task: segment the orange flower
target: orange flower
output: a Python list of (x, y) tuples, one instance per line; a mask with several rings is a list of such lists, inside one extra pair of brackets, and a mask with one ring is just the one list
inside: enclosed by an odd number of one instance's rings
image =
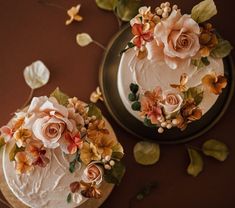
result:
[(183, 73), (180, 78), (180, 84), (170, 84), (171, 87), (176, 89), (180, 91), (181, 92), (185, 92), (187, 89), (186, 85), (188, 81), (188, 75), (185, 73)]
[(19, 128), (14, 134), (13, 136), (16, 141), (16, 143), (18, 147), (23, 147), (21, 146), (25, 147), (26, 145), (27, 138), (28, 139), (32, 136), (32, 132), (30, 130), (23, 128)]
[(209, 74), (205, 76), (202, 79), (202, 84), (211, 92), (217, 95), (221, 93), (223, 88), (225, 88), (227, 85), (227, 79), (223, 76), (221, 75), (217, 76), (214, 74)]
[(74, 20), (79, 22), (83, 20), (83, 19), (84, 18), (79, 15), (78, 14), (80, 10), (81, 5), (79, 4), (75, 7), (73, 7), (67, 11), (67, 13), (70, 18), (71, 19), (67, 20), (65, 24), (67, 25), (71, 24)]
[(79, 148), (81, 148), (81, 147), (83, 143), (83, 139), (82, 141), (80, 133), (78, 133), (74, 136), (71, 136), (71, 134), (67, 133), (65, 134), (65, 138), (69, 144), (68, 143), (67, 150), (68, 150), (70, 154), (72, 154), (76, 153)]
[(36, 166), (37, 165), (41, 167), (47, 167), (45, 166), (49, 163), (49, 159), (45, 156), (46, 152), (47, 151), (43, 148), (43, 144), (37, 141), (31, 141), (26, 147), (25, 151), (26, 151), (31, 158), (32, 160), (32, 164)]
[(81, 150), (80, 154), (80, 158), (84, 164), (85, 162), (86, 166), (88, 164), (92, 161), (95, 160), (93, 161), (99, 160), (101, 159), (101, 155), (98, 152), (96, 146), (92, 143), (88, 144), (90, 143), (85, 142), (82, 147)]
[(103, 157), (107, 156), (111, 156), (112, 154), (112, 149), (116, 143), (116, 142), (113, 138), (105, 136), (103, 137), (102, 137), (98, 140), (95, 141), (95, 145), (97, 148), (98, 153), (102, 155)]
[(18, 174), (22, 174), (24, 173), (29, 174), (33, 169), (32, 162), (29, 157), (25, 152), (19, 152), (15, 155), (16, 167), (16, 173)]
[(89, 124), (87, 132), (88, 138), (92, 140), (92, 142), (96, 142), (94, 141), (99, 140), (104, 136), (109, 134), (109, 132), (105, 127), (105, 121), (103, 120), (95, 120), (95, 121)]

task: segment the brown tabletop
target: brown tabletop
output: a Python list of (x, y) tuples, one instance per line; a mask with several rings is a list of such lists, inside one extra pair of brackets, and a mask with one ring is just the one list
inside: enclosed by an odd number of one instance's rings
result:
[[(10, 114), (16, 110), (26, 100), (29, 90), (23, 79), (22, 72), (25, 67), (34, 61), (40, 59), (47, 65), (51, 72), (51, 78), (49, 84), (35, 92), (36, 96), (48, 94), (58, 86), (72, 96), (76, 96), (85, 101), (89, 101), (89, 96), (98, 84), (98, 72), (103, 54), (103, 50), (93, 45), (81, 49), (75, 42), (77, 32), (86, 32), (103, 44), (107, 45), (112, 36), (119, 30), (115, 16), (110, 12), (106, 12), (97, 8), (93, 0), (53, 0), (49, 1), (65, 7), (65, 10), (40, 4), (35, 0), (0, 0), (0, 120), (0, 126), (6, 123), (10, 118)], [(134, 160), (132, 152), (134, 146), (138, 139), (122, 130), (110, 116), (103, 104), (99, 105), (113, 126), (120, 141), (124, 146), (126, 155), (124, 160), (127, 168), (127, 172), (121, 184), (115, 188), (108, 200), (103, 204), (102, 208), (127, 208), (131, 198), (144, 184), (158, 180), (159, 186), (152, 194), (144, 199), (133, 204), (134, 208), (226, 208), (235, 207), (235, 141), (233, 133), (234, 128), (235, 102), (235, 97), (228, 110), (219, 123), (207, 133), (190, 143), (200, 145), (207, 139), (212, 138), (222, 140), (229, 146), (231, 154), (223, 164), (210, 158), (206, 158), (204, 171), (196, 178), (187, 175), (186, 170), (189, 161), (184, 143), (180, 145), (161, 146), (161, 157), (159, 163), (153, 166), (145, 167), (137, 164)], [(215, 0), (220, 13), (212, 20), (221, 34), (235, 46), (235, 29), (234, 25), (235, 15), (234, 4), (232, 0)], [(78, 3), (82, 3), (81, 14), (84, 18), (84, 22), (72, 24), (66, 27), (64, 23), (67, 18), (66, 9)], [(188, 12), (200, 0), (175, 0), (174, 3), (178, 4), (184, 12)], [(145, 4), (154, 6), (161, 1), (145, 0)], [(1, 208), (5, 206), (0, 204)]]

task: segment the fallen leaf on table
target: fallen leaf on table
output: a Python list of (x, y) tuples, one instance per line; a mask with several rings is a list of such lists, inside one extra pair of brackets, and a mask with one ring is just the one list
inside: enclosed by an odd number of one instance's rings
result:
[(26, 82), (31, 89), (36, 89), (41, 87), (48, 83), (50, 75), (50, 73), (48, 69), (44, 64), (42, 61), (36, 61), (31, 64), (32, 65), (27, 66), (24, 70), (24, 78)]
[(158, 144), (150, 142), (142, 141), (140, 142), (138, 142), (134, 147), (134, 151), (133, 149), (135, 159), (137, 163), (144, 165), (152, 165), (159, 161), (160, 155), (160, 148)]
[(78, 35), (77, 33), (76, 40), (78, 45), (82, 47), (84, 47), (88, 45), (93, 42), (93, 40), (89, 34), (85, 33), (79, 33)]
[(190, 163), (187, 169), (187, 173), (190, 175), (194, 176), (195, 178), (203, 169), (203, 160), (201, 156), (198, 151), (194, 150), (196, 149), (188, 148), (188, 152), (190, 159)]
[(207, 141), (203, 144), (202, 150), (203, 148), (203, 153), (208, 156), (210, 156), (220, 161), (224, 161), (227, 157), (229, 153), (228, 147), (223, 143), (219, 141), (214, 139), (211, 139)]

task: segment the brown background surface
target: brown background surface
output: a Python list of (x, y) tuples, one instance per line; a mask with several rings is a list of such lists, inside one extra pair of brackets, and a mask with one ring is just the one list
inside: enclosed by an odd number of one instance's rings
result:
[[(66, 9), (78, 3), (82, 3), (81, 13), (85, 20), (80, 23), (75, 23), (67, 27), (63, 24), (67, 18), (65, 10), (39, 4), (36, 0), (0, 0), (0, 120), (0, 125), (5, 124), (10, 118), (10, 113), (14, 112), (26, 99), (30, 89), (25, 84), (22, 74), (23, 69), (34, 61), (40, 59), (47, 65), (51, 72), (51, 78), (49, 84), (35, 92), (36, 96), (48, 94), (58, 86), (72, 96), (76, 96), (85, 101), (89, 101), (89, 96), (98, 84), (98, 69), (104, 52), (93, 44), (82, 49), (75, 43), (75, 37), (78, 32), (87, 32), (95, 39), (106, 45), (114, 34), (118, 31), (118, 26), (114, 15), (97, 8), (93, 0), (50, 0)], [(197, 145), (201, 144), (207, 139), (213, 138), (221, 140), (228, 144), (231, 153), (228, 159), (222, 164), (210, 158), (206, 158), (204, 171), (196, 178), (188, 176), (186, 170), (189, 161), (185, 145), (161, 146), (161, 157), (158, 164), (148, 167), (144, 167), (135, 163), (132, 152), (133, 147), (138, 140), (120, 128), (109, 115), (103, 104), (100, 105), (105, 115), (113, 126), (119, 139), (125, 148), (126, 155), (124, 160), (127, 168), (126, 174), (121, 184), (115, 188), (108, 200), (103, 204), (102, 208), (127, 208), (130, 199), (146, 182), (158, 181), (159, 185), (158, 189), (142, 201), (134, 203), (135, 208), (208, 208), (230, 208), (235, 207), (235, 142), (234, 135), (235, 97), (228, 110), (220, 122), (206, 134), (190, 143)], [(215, 0), (220, 12), (213, 20), (221, 34), (235, 45), (235, 29), (233, 21), (235, 20), (234, 4), (232, 0)], [(200, 0), (174, 0), (184, 12), (188, 12)], [(148, 5), (156, 6), (160, 1), (147, 0), (143, 1)], [(1, 208), (5, 206), (0, 204)]]

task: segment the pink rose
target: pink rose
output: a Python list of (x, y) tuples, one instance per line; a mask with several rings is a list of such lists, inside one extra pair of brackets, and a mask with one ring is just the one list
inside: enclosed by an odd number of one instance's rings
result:
[(172, 91), (168, 91), (170, 90), (163, 92), (163, 101), (161, 105), (163, 106), (164, 112), (166, 115), (166, 117), (169, 117), (173, 115), (173, 114), (178, 112), (179, 111), (181, 106), (183, 102), (183, 98), (179, 94)]
[(102, 181), (103, 170), (99, 166), (94, 163), (96, 162), (93, 162), (89, 164), (85, 169), (83, 173), (82, 180), (87, 183), (91, 183), (95, 182), (98, 186)]
[(179, 10), (173, 10), (170, 16), (156, 25), (154, 33), (155, 39), (158, 45), (162, 50), (163, 56), (166, 63), (170, 68), (175, 69), (184, 61), (189, 61), (191, 57), (194, 57), (200, 49), (199, 39), (200, 29), (199, 25), (188, 15), (184, 15), (182, 16)]
[(68, 118), (69, 113), (67, 108), (59, 104), (55, 98), (51, 97), (52, 98), (43, 97), (33, 98), (33, 99), (29, 107), (27, 113), (29, 115), (25, 118), (25, 122), (24, 127), (32, 131), (34, 139), (41, 140), (45, 147), (50, 148), (55, 148), (59, 146), (59, 141), (65, 131), (72, 132), (76, 128), (74, 122)]

